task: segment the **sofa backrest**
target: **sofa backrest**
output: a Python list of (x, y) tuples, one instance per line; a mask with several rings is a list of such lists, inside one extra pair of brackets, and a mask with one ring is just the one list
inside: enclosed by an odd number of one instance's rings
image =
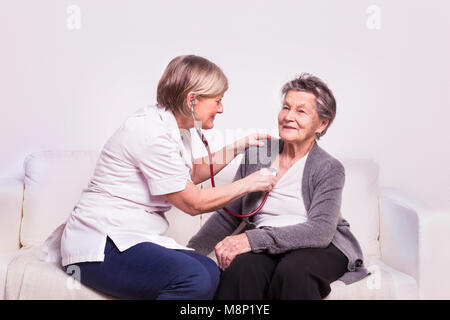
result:
[(98, 151), (46, 151), (30, 154), (24, 161), (25, 176), (24, 181), (24, 192), (23, 213), (20, 238), (22, 246), (33, 246), (42, 244), (55, 228), (66, 220), (79, 198), (83, 189), (87, 187), (94, 170), (99, 155)]
[(379, 244), (379, 199), (378, 195), (379, 191), (378, 179), (379, 171), (379, 167), (374, 161), (366, 159), (351, 159), (345, 158), (341, 161), (345, 168), (346, 176), (343, 193), (342, 206), (341, 210), (343, 218), (347, 220), (350, 224), (350, 228), (352, 232), (358, 240), (365, 256), (380, 255)]
[[(23, 180), (20, 178), (4, 178), (0, 180), (0, 257), (6, 253), (17, 251), (20, 247), (20, 241), (19, 237), (20, 229), (22, 204), (23, 200)], [(0, 272), (0, 279), (1, 277), (1, 270)], [(0, 293), (0, 300), (1, 298), (1, 291)]]
[[(23, 246), (41, 245), (54, 229), (66, 220), (80, 196), (83, 189), (86, 188), (94, 170), (99, 155), (98, 151), (49, 151), (34, 153), (26, 158), (24, 166), (25, 170), (23, 214), (20, 239)], [(379, 255), (378, 236), (379, 232), (378, 187), (378, 166), (373, 161), (361, 159), (341, 159), (346, 171), (346, 181), (343, 194), (342, 207), (342, 215), (350, 223), (352, 231), (359, 241), (365, 255)], [(167, 233), (181, 244), (185, 244), (189, 236), (179, 230), (186, 230), (193, 235), (200, 226), (199, 219), (190, 219), (193, 217), (183, 217), (186, 219), (172, 218), (180, 216), (176, 211), (168, 214), (171, 225)], [(231, 183), (242, 157), (238, 156), (216, 176), (216, 186)], [(204, 183), (202, 187), (207, 187), (209, 183)], [(208, 213), (202, 221), (207, 221)]]
[[(87, 186), (92, 176), (100, 153), (96, 151), (47, 151), (30, 154), (25, 160), (24, 165), (25, 172), (24, 187), (23, 216), (21, 225), (20, 240), (21, 244), (27, 247), (41, 245), (47, 238), (60, 224), (65, 222), (80, 197), (82, 192)], [(200, 227), (201, 218), (190, 216), (173, 207), (166, 215), (170, 223), (170, 227), (166, 234), (174, 238), (178, 243), (185, 245), (192, 235), (196, 233)]]

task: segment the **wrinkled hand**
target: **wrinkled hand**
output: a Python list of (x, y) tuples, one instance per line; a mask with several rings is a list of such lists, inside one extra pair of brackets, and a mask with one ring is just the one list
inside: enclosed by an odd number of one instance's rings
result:
[(215, 254), (217, 258), (218, 264), (220, 269), (224, 270), (229, 267), (234, 258), (238, 255), (251, 251), (251, 247), (246, 233), (240, 233), (242, 234), (227, 237), (220, 242), (215, 246)]
[(248, 192), (254, 192), (258, 191), (269, 192), (272, 190), (279, 180), (279, 176), (274, 176), (271, 170), (267, 168), (263, 168), (251, 174), (244, 178), (242, 178), (246, 180), (246, 185), (248, 188)]
[(238, 151), (245, 151), (248, 147), (252, 146), (256, 146), (260, 147), (264, 146), (264, 142), (260, 140), (273, 139), (273, 137), (268, 134), (263, 134), (255, 133), (240, 139), (235, 142)]

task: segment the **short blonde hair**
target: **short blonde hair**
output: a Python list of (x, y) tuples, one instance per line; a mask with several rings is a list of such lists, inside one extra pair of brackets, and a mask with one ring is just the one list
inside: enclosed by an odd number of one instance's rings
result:
[(183, 55), (175, 58), (168, 64), (158, 84), (157, 91), (157, 103), (161, 106), (174, 112), (189, 116), (190, 114), (190, 109), (186, 102), (186, 98), (191, 91), (199, 98), (205, 97), (209, 98), (219, 96), (225, 93), (228, 88), (228, 82), (227, 78), (221, 69), (214, 63), (202, 57), (191, 55)]

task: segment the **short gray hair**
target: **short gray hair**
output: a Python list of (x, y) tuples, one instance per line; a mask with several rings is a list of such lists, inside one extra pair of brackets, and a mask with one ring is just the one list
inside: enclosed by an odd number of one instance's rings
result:
[(284, 100), (287, 93), (291, 90), (308, 92), (313, 94), (316, 98), (316, 110), (321, 121), (328, 120), (330, 121), (323, 132), (316, 134), (316, 138), (317, 140), (324, 135), (333, 121), (336, 115), (336, 101), (332, 92), (325, 83), (319, 78), (308, 73), (303, 73), (291, 81), (287, 82), (282, 88), (282, 98)]

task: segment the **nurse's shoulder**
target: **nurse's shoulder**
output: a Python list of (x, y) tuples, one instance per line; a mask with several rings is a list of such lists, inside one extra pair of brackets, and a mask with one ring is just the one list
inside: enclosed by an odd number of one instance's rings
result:
[(160, 117), (160, 113), (155, 106), (147, 106), (138, 110), (126, 119), (106, 143), (103, 150), (119, 155), (134, 159), (141, 156), (144, 151), (148, 153), (154, 144), (162, 144), (166, 145), (173, 141), (170, 127), (164, 121), (164, 117)]
[(125, 121), (123, 123), (120, 129), (124, 135), (130, 136), (128, 135), (144, 138), (150, 138), (161, 135), (167, 134), (169, 131), (169, 127), (165, 123), (160, 111), (157, 106), (150, 105), (139, 109), (133, 114)]

